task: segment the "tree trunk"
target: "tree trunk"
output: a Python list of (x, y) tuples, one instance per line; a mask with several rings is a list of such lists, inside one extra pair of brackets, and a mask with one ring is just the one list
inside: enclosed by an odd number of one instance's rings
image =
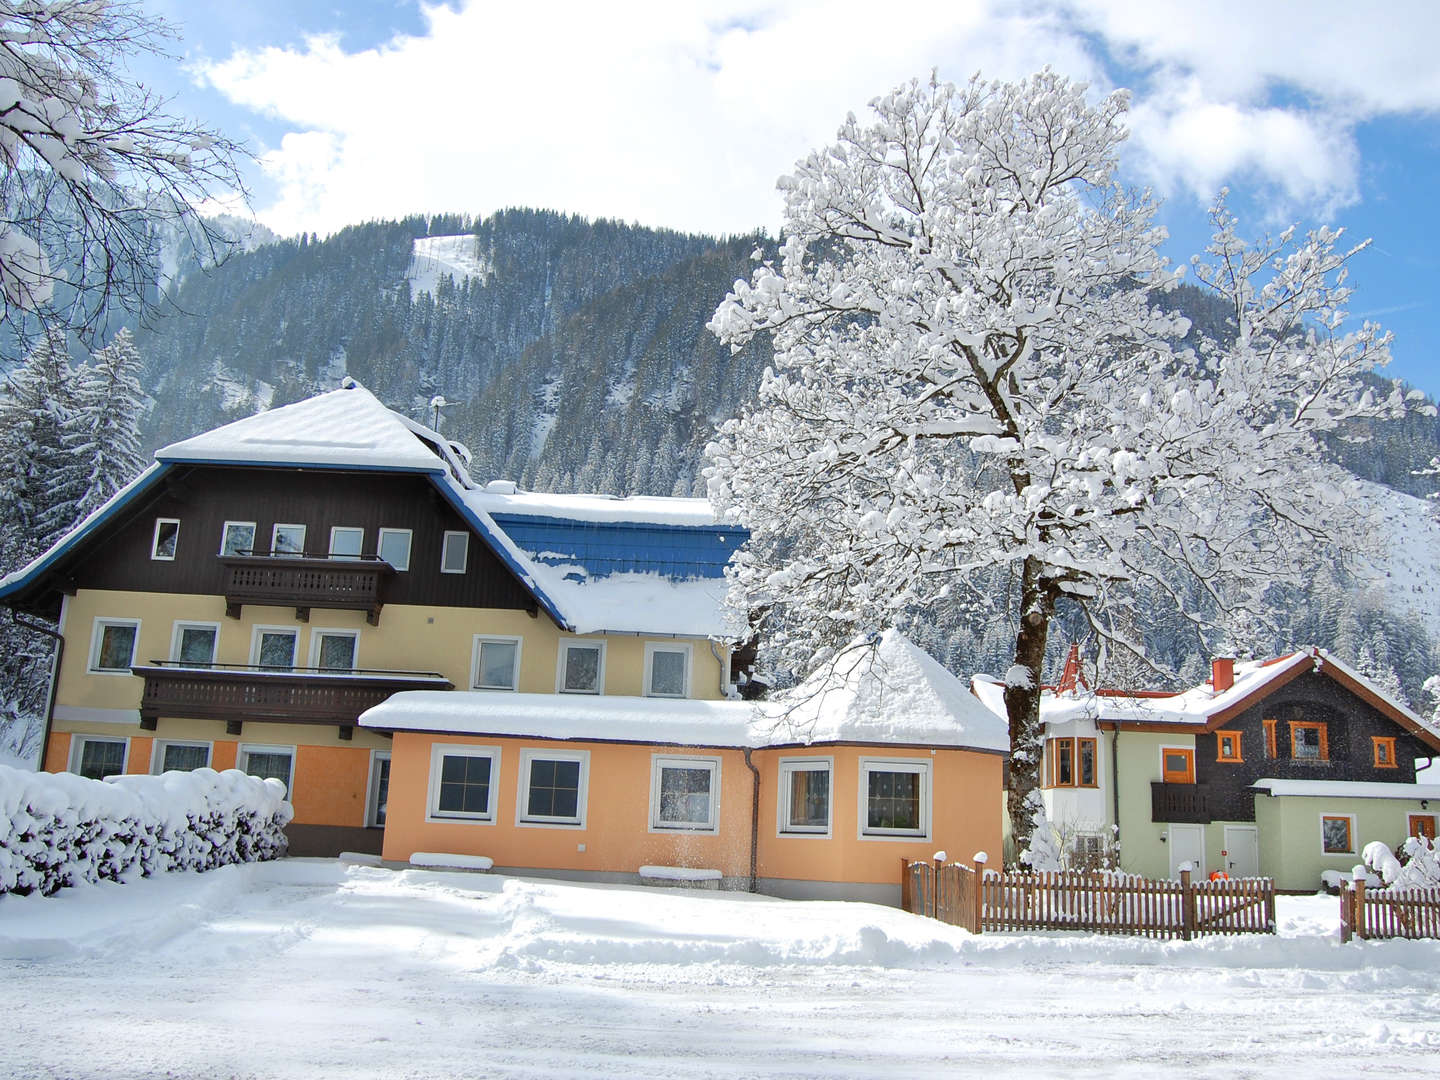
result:
[[(1033, 793), (1037, 799), (1043, 755), (1043, 734), (1040, 721), (1041, 678), (1049, 625), (1053, 615), (1057, 593), (1056, 583), (1045, 575), (1040, 560), (1030, 556), (1024, 563), (1021, 588), (1021, 615), (1011, 672), (1007, 673), (1004, 697), (1008, 719), (1011, 750), (1007, 804), (1016, 853), (1028, 846), (1035, 806), (1030, 801)], [(1029, 674), (1025, 685), (1017, 685), (1018, 668)]]

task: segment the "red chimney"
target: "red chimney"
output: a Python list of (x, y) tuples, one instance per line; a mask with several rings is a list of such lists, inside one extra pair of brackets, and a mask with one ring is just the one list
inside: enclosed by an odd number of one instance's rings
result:
[(1234, 684), (1234, 657), (1217, 657), (1212, 659), (1212, 685), (1215, 693), (1221, 693), (1231, 688)]
[(1071, 693), (1078, 693), (1078, 686), (1085, 686), (1088, 690), (1088, 684), (1085, 679), (1081, 666), (1080, 647), (1078, 643), (1071, 643), (1069, 650), (1056, 691), (1058, 694)]

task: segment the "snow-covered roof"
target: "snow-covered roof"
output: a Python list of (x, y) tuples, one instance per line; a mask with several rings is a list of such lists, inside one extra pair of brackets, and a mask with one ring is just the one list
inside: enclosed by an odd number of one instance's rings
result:
[(1009, 750), (1005, 725), (971, 696), (960, 681), (902, 635), (889, 630), (874, 645), (854, 646), (796, 689), (769, 701), (756, 702), (468, 691), (409, 691), (396, 694), (360, 716), (361, 726), (385, 730), (723, 747), (756, 747), (839, 742), (957, 747), (997, 752)]
[(646, 496), (622, 497), (592, 494), (556, 494), (521, 491), (510, 481), (492, 481), (467, 496), (468, 500), (495, 516), (516, 515), (593, 523), (623, 523), (680, 526), (712, 526), (719, 523), (707, 499)]
[(363, 387), (351, 382), (346, 387), (251, 416), (164, 447), (154, 455), (159, 462), (221, 463), (318, 466), (415, 471), (430, 473), (444, 472), (444, 464), (397, 415)]
[[(1323, 649), (1311, 648), (1270, 660), (1234, 663), (1234, 684), (1218, 692), (1210, 680), (1179, 693), (1128, 693), (1082, 688), (1062, 693), (1041, 691), (1041, 721), (1049, 726), (1084, 718), (1105, 724), (1156, 726), (1204, 730), (1229, 720), (1282, 684), (1308, 671), (1320, 671), (1332, 676), (1431, 745), (1440, 748), (1440, 736), (1426, 721), (1403, 704), (1393, 700), (1367, 678)], [(977, 697), (998, 716), (1006, 715), (1003, 699), (1004, 685), (988, 676), (976, 676), (971, 685)]]
[(1274, 796), (1379, 799), (1440, 799), (1440, 785), (1411, 783), (1355, 782), (1332, 780), (1299, 780), (1266, 778), (1255, 781), (1253, 788), (1261, 789)]

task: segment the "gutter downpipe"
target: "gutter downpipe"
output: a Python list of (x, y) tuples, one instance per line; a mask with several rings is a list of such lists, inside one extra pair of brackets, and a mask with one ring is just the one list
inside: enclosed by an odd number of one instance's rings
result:
[(41, 633), (54, 639), (56, 644), (52, 660), (52, 668), (48, 692), (40, 757), (36, 771), (42, 771), (48, 752), (49, 743), (51, 738), (59, 675), (65, 644), (63, 634), (46, 626), (23, 619), (15, 609), (11, 607), (10, 612), (13, 623)]
[(1111, 770), (1112, 804), (1115, 828), (1114, 835), (1117, 845), (1120, 843), (1118, 764), (1118, 739), (1120, 732), (1118, 723), (1112, 731), (1111, 748)]
[(760, 802), (760, 773), (752, 761), (752, 748), (746, 747), (743, 751), (745, 765), (753, 774), (751, 820), (751, 825), (748, 892), (753, 893), (757, 892), (757, 871), (758, 829)]

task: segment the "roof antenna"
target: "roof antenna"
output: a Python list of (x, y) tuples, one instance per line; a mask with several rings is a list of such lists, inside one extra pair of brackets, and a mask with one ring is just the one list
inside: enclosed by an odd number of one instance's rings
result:
[(440, 427), (441, 409), (462, 403), (449, 401), (442, 395), (436, 395), (430, 399), (429, 406), (433, 411), (434, 415), (432, 427), (435, 432), (439, 435)]

